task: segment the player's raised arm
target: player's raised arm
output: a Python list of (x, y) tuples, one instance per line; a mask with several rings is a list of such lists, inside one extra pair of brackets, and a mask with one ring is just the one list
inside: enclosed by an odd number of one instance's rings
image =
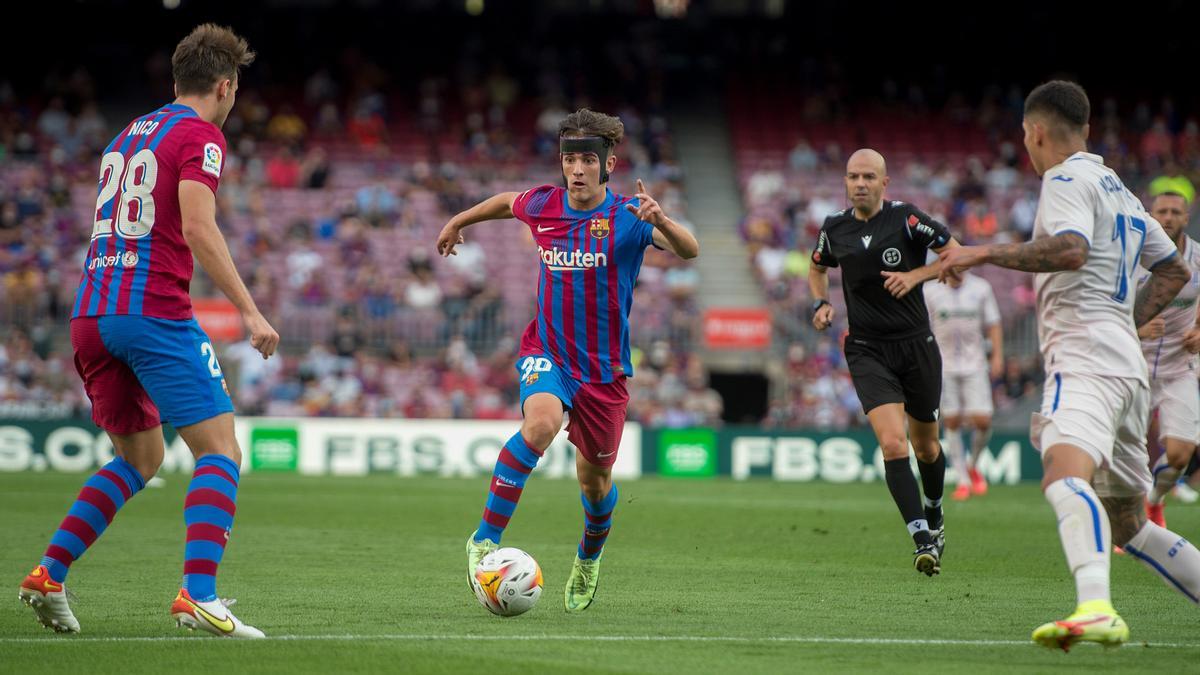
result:
[(988, 263), (1005, 268), (1034, 273), (1079, 270), (1088, 260), (1089, 244), (1082, 234), (1072, 231), (1067, 231), (1056, 235), (1041, 238), (1025, 243), (997, 244), (982, 246), (962, 246), (946, 250), (939, 255), (941, 266), (938, 277), (943, 281), (949, 276), (969, 268)]
[(513, 205), (521, 193), (515, 192), (503, 192), (495, 195), (452, 217), (439, 234), (436, 245), (439, 255), (443, 256), (456, 255), (455, 246), (465, 241), (461, 233), (463, 229), (476, 223), (491, 220), (514, 218)]
[(279, 342), (279, 335), (262, 315), (236, 269), (224, 238), (217, 225), (215, 216), (216, 210), (215, 195), (207, 185), (194, 180), (181, 180), (178, 191), (182, 222), (182, 234), (188, 246), (202, 267), (221, 291), (238, 309), (250, 334), (251, 343), (266, 359), (273, 354)]
[(655, 246), (672, 252), (682, 259), (692, 259), (699, 255), (699, 242), (690, 231), (669, 218), (662, 209), (660, 204), (647, 193), (641, 178), (637, 180), (639, 206), (635, 207), (631, 204), (625, 207), (639, 219), (654, 225), (653, 240)]

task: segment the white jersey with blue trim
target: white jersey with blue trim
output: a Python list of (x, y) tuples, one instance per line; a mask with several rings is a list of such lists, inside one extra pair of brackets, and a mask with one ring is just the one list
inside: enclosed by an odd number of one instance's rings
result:
[(1136, 290), (1136, 271), (1139, 266), (1149, 269), (1177, 254), (1176, 245), (1099, 155), (1079, 152), (1044, 173), (1033, 235), (1034, 240), (1072, 232), (1088, 240), (1089, 257), (1081, 269), (1035, 274), (1040, 347), (1047, 372), (1072, 372), (1124, 377), (1137, 377), (1146, 383), (1148, 372), (1132, 317)]
[[(1159, 315), (1165, 322), (1164, 334), (1160, 338), (1142, 341), (1142, 347), (1150, 372), (1150, 379), (1168, 379), (1189, 375), (1195, 378), (1200, 358), (1184, 349), (1184, 336), (1196, 325), (1197, 311), (1197, 302), (1200, 298), (1200, 243), (1185, 235), (1184, 249), (1181, 254), (1191, 273), (1189, 281)], [(1139, 288), (1150, 277), (1149, 272), (1141, 271), (1138, 278)]]

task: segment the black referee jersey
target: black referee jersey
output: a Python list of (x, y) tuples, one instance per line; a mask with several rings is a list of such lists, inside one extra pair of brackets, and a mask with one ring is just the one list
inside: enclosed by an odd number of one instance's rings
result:
[(850, 335), (871, 340), (902, 340), (930, 333), (928, 313), (920, 285), (899, 300), (892, 296), (884, 286), (882, 271), (909, 271), (926, 265), (927, 250), (945, 246), (951, 238), (948, 228), (909, 203), (886, 200), (880, 212), (867, 221), (857, 220), (852, 208), (828, 216), (821, 229), (816, 247), (811, 256), (813, 262), (826, 267), (840, 267)]

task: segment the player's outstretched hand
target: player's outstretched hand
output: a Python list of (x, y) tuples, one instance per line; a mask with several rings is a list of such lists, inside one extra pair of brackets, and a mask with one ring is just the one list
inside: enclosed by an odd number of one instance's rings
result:
[[(1165, 321), (1161, 316), (1153, 319), (1137, 330), (1139, 338), (1147, 340), (1152, 340), (1161, 338), (1165, 332)], [(1185, 339), (1185, 348), (1186, 346), (1186, 337)]]
[(1183, 346), (1188, 352), (1193, 354), (1200, 353), (1200, 328), (1194, 327), (1185, 334)]
[(454, 248), (459, 244), (465, 243), (465, 239), (461, 234), (461, 229), (452, 223), (448, 223), (440, 232), (437, 240), (436, 247), (438, 252), (442, 257), (446, 257), (450, 255), (458, 255)]
[(944, 250), (938, 255), (941, 266), (939, 274), (939, 281), (943, 283), (950, 279), (960, 280), (964, 270), (982, 264), (985, 260), (986, 253), (983, 247), (975, 246), (959, 246)]
[(881, 275), (885, 278), (884, 286), (887, 291), (897, 299), (902, 298), (910, 292), (919, 283), (916, 277), (909, 272), (881, 271)]
[(813, 314), (813, 326), (819, 330), (825, 330), (831, 325), (834, 317), (834, 306), (827, 304), (822, 306)]
[(638, 178), (637, 183), (638, 192), (635, 196), (639, 199), (640, 203), (638, 207), (634, 207), (631, 203), (625, 207), (640, 220), (648, 222), (656, 227), (662, 226), (666, 220), (666, 215), (657, 201), (647, 194), (642, 180)]
[(261, 313), (256, 312), (244, 317), (244, 323), (250, 335), (251, 345), (262, 354), (264, 360), (273, 355), (280, 341), (280, 337)]

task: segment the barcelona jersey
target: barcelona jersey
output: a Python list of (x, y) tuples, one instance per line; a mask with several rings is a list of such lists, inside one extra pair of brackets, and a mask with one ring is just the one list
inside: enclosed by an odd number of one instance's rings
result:
[(537, 295), (537, 314), (522, 337), (520, 356), (547, 354), (566, 374), (582, 382), (605, 383), (634, 374), (630, 354), (629, 314), (633, 303), (633, 289), (641, 267), (645, 248), (653, 243), (653, 226), (626, 210), (627, 205), (639, 206), (639, 200), (607, 191), (605, 200), (596, 208), (581, 212), (571, 208), (565, 188), (546, 185), (523, 192), (513, 203), (514, 216), (528, 225), (538, 250), (540, 270)]
[(197, 116), (196, 111), (184, 105), (170, 104), (132, 121), (109, 143), (102, 157), (91, 239), (71, 318), (117, 315), (136, 315), (181, 321), (193, 317), (189, 289), (193, 271), (192, 254), (184, 239), (178, 193), (181, 180), (198, 181), (216, 192), (224, 162), (225, 140), (219, 128)]

